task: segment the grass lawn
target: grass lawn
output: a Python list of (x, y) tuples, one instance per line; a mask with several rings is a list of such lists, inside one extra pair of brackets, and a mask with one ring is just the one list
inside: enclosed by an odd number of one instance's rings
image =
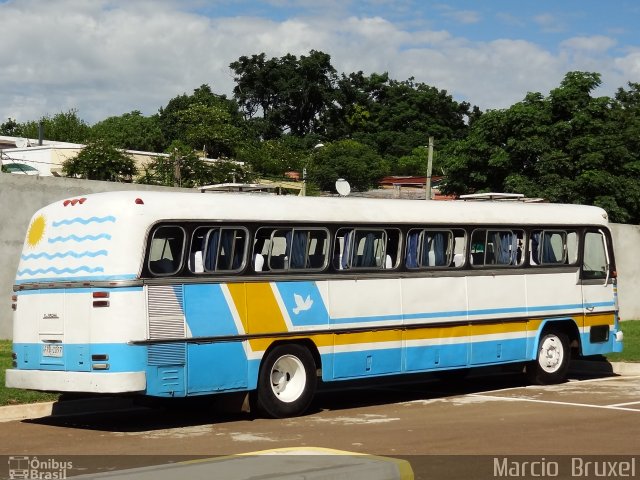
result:
[(52, 394), (8, 388), (5, 387), (5, 369), (11, 368), (12, 362), (11, 354), (12, 352), (12, 343), (8, 340), (0, 340), (0, 406), (39, 402), (56, 400), (60, 395)]
[(608, 361), (636, 362), (640, 362), (640, 320), (629, 320), (620, 322), (620, 327), (624, 334), (623, 346), (623, 352), (617, 353), (607, 354), (606, 357)]
[[(12, 350), (12, 343), (8, 340), (0, 340), (0, 406), (48, 401), (53, 401), (58, 399), (60, 395), (8, 388), (5, 387), (5, 369), (11, 368), (12, 360), (11, 356)], [(640, 362), (640, 320), (630, 320), (621, 322), (621, 328), (624, 333), (624, 351), (621, 353), (610, 354), (606, 355), (607, 360), (614, 361)]]

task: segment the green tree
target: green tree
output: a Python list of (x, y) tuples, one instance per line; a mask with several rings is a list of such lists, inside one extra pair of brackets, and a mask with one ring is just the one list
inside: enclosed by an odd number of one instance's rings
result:
[(194, 149), (202, 149), (210, 157), (215, 158), (232, 156), (236, 146), (242, 138), (241, 130), (232, 123), (230, 113), (220, 106), (216, 105), (209, 106), (204, 104), (195, 103), (178, 112), (176, 124), (180, 130), (183, 141)]
[(180, 186), (186, 188), (191, 188), (206, 185), (236, 181), (241, 182), (248, 181), (250, 177), (244, 166), (237, 162), (233, 161), (218, 160), (214, 162), (199, 157), (191, 147), (176, 140), (168, 149), (166, 155), (158, 156), (149, 163), (143, 167), (144, 171), (137, 183), (170, 186)]
[(398, 158), (409, 155), (415, 148), (425, 145), (429, 136), (434, 136), (437, 144), (441, 147), (452, 139), (462, 138), (466, 134), (467, 128), (466, 120), (470, 115), (469, 104), (465, 102), (458, 103), (445, 91), (416, 81), (412, 78), (405, 81), (398, 81), (390, 79), (387, 73), (366, 76), (361, 72), (342, 76), (337, 85), (335, 100), (323, 119), (325, 124), (328, 137), (332, 139), (349, 137), (374, 147), (379, 154), (395, 162)]
[(611, 219), (618, 222), (640, 222), (640, 169), (638, 147), (640, 108), (638, 85), (630, 84), (630, 90), (619, 90), (615, 98), (593, 96), (592, 91), (600, 85), (600, 74), (585, 72), (569, 72), (558, 87), (552, 90), (546, 97), (539, 93), (528, 93), (524, 100), (506, 109), (487, 112), (474, 120), (467, 137), (448, 146), (444, 152), (447, 183), (443, 189), (450, 194), (489, 191), (517, 192), (532, 197), (542, 197), (553, 202), (577, 203), (601, 206), (608, 211)]
[(1, 135), (18, 137), (22, 136), (22, 125), (18, 124), (15, 119), (8, 118), (6, 122), (0, 124), (0, 133)]
[(377, 181), (389, 172), (388, 164), (370, 147), (353, 140), (341, 140), (317, 149), (313, 152), (309, 166), (309, 179), (321, 189), (327, 191), (333, 191), (335, 187), (335, 182), (339, 177), (348, 181), (353, 189), (360, 191), (365, 191), (377, 185)]
[(288, 171), (301, 171), (305, 162), (308, 157), (308, 151), (298, 139), (291, 136), (287, 135), (277, 139), (267, 140), (260, 142), (250, 142), (239, 148), (236, 158), (241, 161), (245, 162), (251, 166), (253, 172), (264, 176), (281, 177)]
[(34, 139), (39, 137), (39, 123), (43, 124), (44, 132), (44, 139), (49, 140), (74, 143), (85, 143), (89, 137), (90, 132), (90, 128), (87, 123), (78, 116), (77, 110), (73, 109), (66, 112), (60, 112), (52, 116), (44, 116), (38, 121), (30, 121), (25, 123), (20, 126), (20, 136)]
[(65, 176), (77, 176), (92, 180), (115, 181), (131, 181), (137, 173), (135, 162), (131, 157), (102, 140), (97, 140), (86, 145), (78, 155), (68, 160), (63, 163), (63, 172)]
[(134, 111), (118, 116), (112, 116), (93, 125), (90, 132), (90, 137), (95, 140), (100, 139), (104, 140), (118, 148), (154, 152), (161, 152), (166, 148), (165, 141), (160, 126), (158, 115), (147, 117), (143, 116), (140, 111)]
[[(246, 134), (237, 103), (213, 92), (207, 84), (199, 86), (191, 95), (182, 94), (171, 99), (166, 106), (159, 109), (158, 120), (165, 141), (169, 144), (175, 141), (179, 141), (198, 150), (207, 149), (208, 154), (215, 157), (221, 156), (232, 156), (237, 144), (243, 141)], [(197, 124), (204, 121), (203, 125)]]
[(262, 138), (269, 139), (276, 138), (286, 132), (290, 132), (293, 136), (300, 136), (319, 131), (321, 113), (328, 108), (333, 98), (336, 71), (331, 64), (329, 55), (319, 51), (311, 50), (308, 56), (296, 56), (288, 54), (280, 58), (267, 59), (264, 53), (250, 57), (244, 56), (229, 65), (235, 76), (234, 96), (239, 103), (247, 120), (262, 118), (262, 122), (254, 122)]

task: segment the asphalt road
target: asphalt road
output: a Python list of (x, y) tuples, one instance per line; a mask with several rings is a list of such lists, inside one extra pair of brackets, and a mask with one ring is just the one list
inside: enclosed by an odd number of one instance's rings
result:
[[(73, 474), (184, 460), (189, 458), (218, 456), (289, 447), (321, 447), (408, 459), (413, 466), (417, 478), (433, 477), (433, 468), (448, 474), (439, 478), (462, 478), (470, 472), (495, 469), (494, 458), (539, 460), (543, 466), (557, 455), (597, 458), (604, 455), (640, 456), (640, 443), (637, 436), (640, 426), (640, 377), (632, 376), (572, 379), (564, 384), (553, 386), (527, 386), (519, 374), (440, 382), (424, 378), (421, 382), (397, 385), (367, 384), (354, 389), (320, 392), (310, 412), (303, 417), (279, 420), (257, 418), (249, 413), (221, 413), (209, 405), (188, 402), (171, 409), (141, 409), (107, 413), (45, 418), (0, 424), (0, 455), (62, 459), (71, 458), (78, 469)], [(635, 474), (640, 477), (640, 459)]]

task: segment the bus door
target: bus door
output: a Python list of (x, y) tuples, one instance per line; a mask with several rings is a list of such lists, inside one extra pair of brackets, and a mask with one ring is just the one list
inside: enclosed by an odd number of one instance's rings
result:
[[(19, 321), (25, 325), (34, 325), (37, 333), (37, 343), (33, 345), (27, 345), (22, 359), (22, 368), (38, 368), (48, 370), (90, 371), (91, 365), (88, 347), (90, 336), (90, 311), (91, 293), (86, 289), (51, 289), (23, 295)], [(37, 322), (24, 321), (22, 316), (35, 318)]]
[(584, 355), (600, 353), (600, 349), (604, 347), (611, 348), (610, 331), (614, 321), (615, 311), (617, 307), (614, 296), (615, 280), (613, 273), (612, 251), (610, 239), (602, 229), (590, 229), (585, 232), (583, 244), (583, 262), (581, 270), (581, 277), (584, 319), (583, 339), (582, 343)]

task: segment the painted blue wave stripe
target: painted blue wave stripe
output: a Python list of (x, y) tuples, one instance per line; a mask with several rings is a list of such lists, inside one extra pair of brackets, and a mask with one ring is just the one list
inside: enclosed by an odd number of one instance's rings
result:
[(18, 276), (27, 275), (33, 275), (42, 274), (53, 273), (58, 275), (66, 273), (73, 274), (80, 272), (93, 273), (103, 272), (105, 268), (101, 267), (96, 267), (92, 268), (87, 266), (82, 266), (75, 268), (67, 268), (59, 269), (54, 267), (50, 267), (46, 269), (37, 269), (33, 270), (28, 268), (26, 269), (20, 270), (17, 272)]
[(94, 258), (98, 256), (107, 256), (108, 254), (107, 250), (97, 250), (99, 251), (94, 251), (76, 252), (72, 251), (62, 252), (51, 254), (45, 252), (23, 255), (21, 255), (21, 259), (26, 260), (45, 258), (49, 260), (52, 260), (56, 258), (62, 258), (71, 257), (78, 258), (89, 257)]
[(52, 223), (53, 227), (57, 227), (65, 225), (70, 225), (75, 223), (79, 223), (85, 225), (92, 223), (99, 223), (110, 222), (114, 223), (117, 219), (113, 216), (99, 217), (95, 217), (85, 218), (78, 217), (70, 219), (64, 219), (60, 221), (55, 221)]
[(78, 242), (91, 241), (96, 241), (102, 239), (111, 240), (111, 235), (103, 233), (96, 235), (88, 235), (81, 237), (76, 236), (78, 235), (73, 234), (65, 237), (61, 236), (50, 238), (48, 239), (48, 243), (52, 243), (74, 241)]

